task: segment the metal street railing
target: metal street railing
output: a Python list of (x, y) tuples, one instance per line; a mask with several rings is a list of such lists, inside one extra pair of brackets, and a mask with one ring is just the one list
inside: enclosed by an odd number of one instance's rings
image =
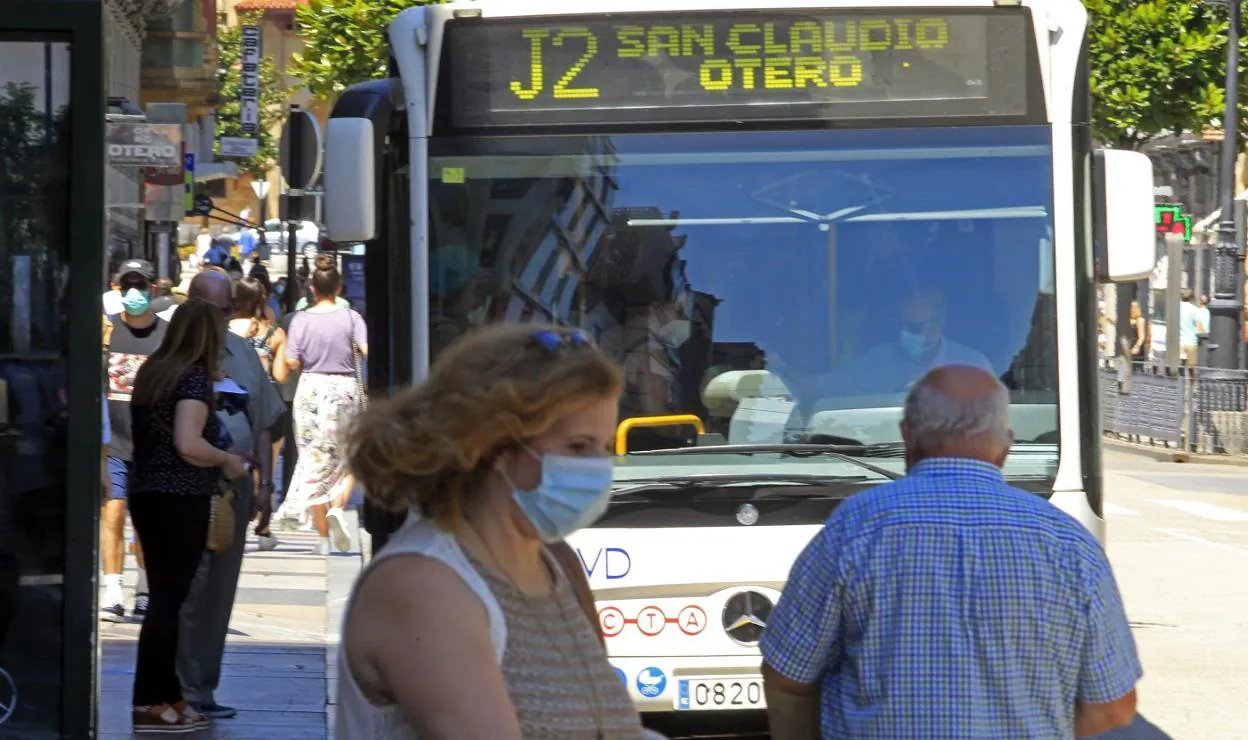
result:
[(1103, 433), (1132, 442), (1162, 446), (1180, 451), (1211, 454), (1248, 455), (1248, 371), (1200, 367), (1181, 367), (1175, 372), (1151, 363), (1128, 364), (1118, 359), (1104, 359), (1099, 370), (1099, 385)]

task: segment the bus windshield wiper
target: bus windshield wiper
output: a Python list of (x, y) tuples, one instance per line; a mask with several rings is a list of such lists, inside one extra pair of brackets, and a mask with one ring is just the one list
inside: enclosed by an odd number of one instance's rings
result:
[(891, 480), (897, 480), (903, 475), (868, 463), (858, 458), (869, 454), (873, 446), (861, 445), (782, 444), (756, 444), (754, 445), (710, 445), (630, 452), (628, 456), (736, 454), (746, 455), (771, 453), (794, 457), (828, 457), (846, 462)]

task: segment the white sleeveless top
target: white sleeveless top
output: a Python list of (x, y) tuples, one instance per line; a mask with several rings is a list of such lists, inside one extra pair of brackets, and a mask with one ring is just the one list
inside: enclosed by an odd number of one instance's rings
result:
[[(469, 588), (483, 603), (487, 612), (491, 642), (501, 665), (505, 651), (507, 635), (504, 615), (489, 586), (470, 562), (454, 537), (438, 528), (433, 520), (422, 517), (413, 511), (408, 516), (402, 527), (394, 533), (381, 551), (376, 554), (356, 580), (341, 621), (344, 632), (360, 585), (370, 570), (390, 557), (408, 554), (422, 555), (443, 562), (461, 577)], [(338, 654), (338, 676), (335, 736), (339, 740), (418, 740), (419, 735), (396, 704), (379, 706), (372, 703), (364, 694), (352, 673), (347, 658), (344, 638), (340, 642)]]

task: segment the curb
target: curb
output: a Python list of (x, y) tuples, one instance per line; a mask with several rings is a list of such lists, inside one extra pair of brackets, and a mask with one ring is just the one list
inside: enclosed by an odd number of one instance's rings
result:
[(360, 515), (357, 506), (349, 505), (345, 512), (353, 538), (353, 548), (350, 552), (328, 555), (327, 562), (325, 653), (325, 698), (326, 738), (333, 738), (336, 718), (339, 640), (343, 614), (356, 578), (361, 571), (369, 544), (363, 541), (368, 538), (368, 534), (360, 525)]
[(1102, 443), (1104, 448), (1116, 452), (1133, 455), (1161, 462), (1207, 464), (1229, 466), (1248, 466), (1248, 457), (1229, 455), (1222, 455), (1199, 453), (1191, 453), (1176, 449), (1150, 446), (1104, 437)]

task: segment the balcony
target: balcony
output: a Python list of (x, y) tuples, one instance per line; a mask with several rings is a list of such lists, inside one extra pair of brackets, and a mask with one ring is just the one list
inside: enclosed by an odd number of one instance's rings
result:
[(145, 104), (155, 102), (175, 102), (187, 104), (190, 120), (211, 113), (217, 102), (216, 4), (214, 0), (118, 0), (119, 2), (148, 7), (146, 31), (142, 52), (141, 75), (141, 102)]

